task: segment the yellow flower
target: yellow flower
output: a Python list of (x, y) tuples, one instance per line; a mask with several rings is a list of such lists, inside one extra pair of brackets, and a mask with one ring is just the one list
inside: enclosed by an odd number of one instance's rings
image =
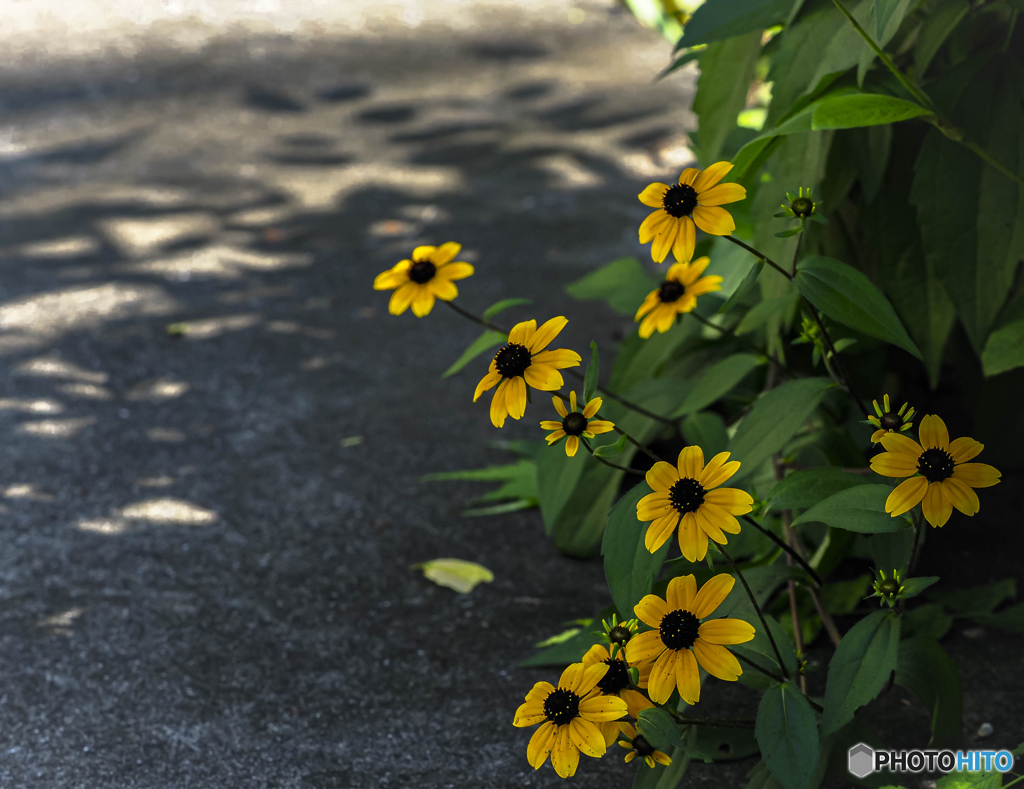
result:
[[(593, 665), (603, 664), (608, 666), (608, 671), (596, 686), (606, 695), (617, 696), (627, 703), (628, 716), (636, 718), (640, 711), (654, 706), (643, 694), (633, 688), (629, 672), (631, 666), (625, 659), (623, 650), (619, 648), (614, 659), (603, 644), (594, 644), (582, 658), (583, 665), (588, 668)], [(607, 745), (611, 745), (615, 740), (619, 731), (617, 724), (613, 722), (598, 723)], [(632, 666), (638, 669), (638, 687), (647, 688), (652, 665), (650, 661)]]
[(700, 277), (710, 261), (707, 256), (698, 259), (692, 263), (677, 263), (671, 266), (667, 272), (665, 281), (660, 287), (649, 294), (635, 315), (635, 322), (646, 316), (638, 329), (640, 336), (645, 339), (650, 337), (656, 329), (661, 333), (667, 332), (672, 326), (678, 314), (687, 313), (694, 309), (699, 295), (720, 290), (723, 278), (719, 276)]
[(937, 415), (927, 415), (921, 421), (919, 428), (920, 443), (900, 433), (890, 432), (882, 436), (881, 443), (886, 451), (873, 457), (870, 462), (873, 471), (888, 477), (910, 477), (894, 489), (887, 499), (885, 509), (893, 517), (905, 514), (920, 502), (925, 519), (934, 527), (941, 527), (948, 521), (953, 507), (971, 517), (979, 511), (980, 503), (974, 488), (990, 487), (1000, 482), (1000, 472), (990, 465), (968, 462), (982, 451), (984, 445), (968, 437), (961, 437), (951, 442), (944, 422)]
[(867, 420), (877, 428), (871, 436), (872, 443), (879, 443), (886, 433), (896, 431), (905, 432), (912, 428), (912, 420), (916, 410), (912, 407), (908, 408), (908, 403), (904, 403), (897, 413), (891, 412), (890, 407), (889, 395), (885, 394), (883, 398), (883, 407), (880, 408), (877, 400), (872, 401), (877, 416), (869, 415)]
[(546, 420), (539, 423), (542, 429), (554, 431), (546, 437), (549, 446), (568, 436), (565, 447), (566, 455), (572, 458), (578, 452), (580, 437), (593, 438), (598, 434), (607, 433), (615, 428), (611, 421), (592, 419), (598, 412), (603, 403), (602, 398), (596, 397), (591, 400), (580, 413), (577, 408), (576, 394), (573, 390), (570, 394), (570, 409), (567, 410), (560, 397), (553, 397), (553, 404), (559, 415), (563, 417), (562, 421)]
[(754, 639), (755, 629), (748, 623), (740, 619), (722, 618), (699, 622), (712, 614), (732, 590), (735, 580), (730, 574), (722, 573), (711, 578), (698, 592), (694, 575), (672, 578), (667, 589), (667, 601), (655, 595), (647, 595), (635, 607), (635, 613), (643, 622), (654, 629), (636, 635), (626, 644), (626, 659), (631, 662), (655, 660), (649, 677), (648, 692), (654, 702), (661, 704), (667, 701), (676, 687), (685, 703), (694, 704), (700, 700), (700, 685), (698, 664), (714, 677), (734, 682), (743, 672), (738, 661), (724, 645), (740, 644)]
[(410, 259), (403, 260), (389, 270), (378, 275), (374, 282), (374, 290), (394, 290), (389, 303), (389, 312), (394, 315), (402, 314), (411, 305), (413, 313), (418, 317), (423, 317), (430, 313), (436, 299), (451, 301), (457, 297), (458, 291), (453, 281), (472, 276), (475, 267), (465, 262), (451, 262), (461, 249), (461, 245), (453, 242), (448, 242), (438, 247), (422, 246), (415, 248)]
[(475, 403), (484, 392), (498, 385), (490, 406), (491, 422), (498, 428), (502, 427), (508, 415), (517, 420), (523, 416), (527, 401), (527, 386), (544, 391), (556, 391), (565, 384), (558, 370), (579, 365), (582, 359), (576, 352), (564, 349), (544, 350), (568, 323), (565, 317), (556, 317), (546, 322), (538, 329), (535, 320), (519, 323), (509, 332), (508, 343), (500, 348), (490, 364), (488, 372), (477, 385), (473, 399)]
[(623, 722), (616, 725), (619, 731), (625, 736), (626, 740), (619, 740), (618, 744), (630, 751), (625, 757), (625, 762), (629, 763), (635, 758), (639, 756), (652, 770), (656, 763), (667, 766), (671, 764), (671, 758), (666, 754), (655, 749), (643, 736), (639, 735), (631, 724)]
[(718, 184), (734, 165), (723, 161), (713, 164), (703, 171), (696, 168), (687, 168), (681, 175), (678, 183), (671, 186), (660, 183), (649, 184), (639, 196), (641, 203), (659, 209), (648, 216), (639, 228), (639, 241), (643, 244), (653, 240), (651, 251), (653, 261), (662, 263), (670, 250), (678, 262), (690, 262), (695, 246), (695, 226), (712, 235), (727, 235), (735, 231), (735, 224), (730, 214), (721, 205), (745, 199), (746, 191), (743, 186), (734, 183)]
[(564, 670), (556, 688), (547, 682), (537, 682), (515, 714), (513, 726), (526, 727), (541, 723), (540, 727), (534, 732), (527, 749), (528, 762), (537, 770), (544, 764), (550, 754), (553, 767), (560, 777), (565, 778), (573, 775), (578, 765), (580, 752), (598, 759), (606, 753), (607, 744), (598, 724), (616, 720), (627, 714), (627, 703), (616, 696), (605, 695), (596, 686), (609, 669), (604, 663), (586, 667), (581, 663), (574, 663)]
[(637, 504), (637, 516), (640, 521), (651, 521), (645, 537), (645, 545), (652, 554), (667, 541), (677, 527), (681, 552), (691, 562), (701, 561), (706, 557), (708, 537), (720, 544), (728, 544), (724, 533), (738, 534), (741, 526), (734, 516), (752, 512), (753, 498), (742, 490), (731, 488), (713, 490), (733, 476), (741, 465), (738, 461), (728, 461), (730, 452), (718, 453), (705, 467), (703, 452), (699, 447), (691, 446), (680, 451), (676, 468), (663, 460), (657, 463), (646, 473), (646, 480), (654, 492), (643, 497)]

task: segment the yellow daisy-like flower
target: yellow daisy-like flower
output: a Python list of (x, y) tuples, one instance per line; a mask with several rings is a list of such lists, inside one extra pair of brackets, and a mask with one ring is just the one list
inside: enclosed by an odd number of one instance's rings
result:
[(576, 394), (573, 390), (570, 394), (570, 408), (567, 410), (561, 398), (557, 396), (553, 397), (553, 405), (561, 417), (561, 421), (547, 420), (540, 422), (541, 429), (554, 431), (546, 437), (549, 447), (568, 435), (565, 446), (566, 456), (573, 457), (577, 453), (580, 443), (580, 437), (593, 438), (598, 434), (608, 433), (615, 428), (611, 421), (593, 419), (603, 404), (602, 398), (593, 397), (581, 412), (577, 409)]
[[(631, 666), (625, 659), (623, 650), (617, 650), (616, 657), (612, 657), (608, 649), (603, 644), (595, 644), (582, 658), (583, 665), (588, 668), (593, 665), (603, 664), (608, 666), (608, 671), (596, 686), (606, 695), (614, 695), (626, 702), (629, 717), (636, 718), (640, 711), (655, 705), (641, 693), (633, 688), (633, 684), (629, 673)], [(616, 722), (598, 723), (607, 745), (611, 745), (615, 740), (619, 731)], [(638, 671), (638, 687), (647, 688), (652, 662), (645, 662), (634, 666)]]
[(438, 247), (420, 246), (413, 250), (411, 259), (402, 260), (391, 269), (380, 274), (374, 280), (374, 290), (394, 290), (389, 303), (389, 312), (394, 315), (402, 314), (411, 305), (413, 313), (418, 317), (423, 317), (430, 313), (437, 299), (453, 301), (459, 293), (453, 281), (471, 276), (475, 270), (471, 264), (463, 262), (451, 262), (461, 249), (461, 245), (454, 242), (448, 242)]
[(696, 168), (687, 168), (681, 175), (678, 183), (670, 186), (662, 183), (652, 183), (638, 196), (641, 202), (658, 210), (648, 216), (639, 228), (639, 239), (642, 244), (653, 241), (651, 252), (653, 261), (662, 263), (670, 250), (678, 262), (690, 262), (694, 251), (696, 228), (713, 235), (727, 235), (735, 231), (735, 224), (730, 214), (720, 206), (744, 199), (747, 193), (743, 186), (734, 183), (718, 184), (733, 167), (731, 163), (723, 161), (713, 164), (703, 171)]
[(570, 349), (545, 350), (549, 344), (569, 322), (562, 316), (551, 319), (538, 328), (535, 320), (520, 323), (513, 327), (509, 335), (507, 344), (500, 348), (490, 364), (488, 372), (477, 385), (473, 399), (475, 403), (485, 391), (497, 386), (491, 402), (490, 417), (495, 427), (502, 427), (508, 415), (517, 420), (523, 416), (527, 401), (527, 386), (544, 391), (557, 391), (565, 383), (558, 369), (580, 366), (581, 356)]
[(735, 516), (752, 512), (753, 499), (747, 492), (732, 488), (715, 489), (734, 475), (740, 467), (740, 461), (728, 461), (730, 452), (718, 453), (705, 467), (703, 452), (699, 447), (689, 446), (680, 452), (676, 466), (663, 461), (657, 463), (646, 473), (646, 480), (654, 492), (643, 497), (637, 504), (637, 516), (640, 521), (652, 521), (645, 535), (645, 545), (652, 554), (667, 541), (677, 527), (681, 552), (691, 562), (702, 561), (706, 556), (709, 537), (717, 543), (727, 544), (725, 533), (736, 534), (740, 532), (740, 525)]
[(627, 703), (616, 696), (606, 695), (596, 686), (610, 668), (602, 663), (586, 667), (581, 663), (574, 663), (565, 669), (556, 687), (547, 682), (537, 682), (515, 714), (513, 726), (526, 727), (541, 723), (540, 727), (534, 732), (527, 749), (528, 762), (537, 770), (542, 766), (550, 754), (553, 767), (560, 777), (565, 778), (573, 775), (577, 769), (580, 752), (598, 759), (606, 753), (607, 744), (598, 724), (616, 720), (627, 714)]
[(677, 263), (671, 266), (667, 272), (665, 282), (649, 294), (634, 316), (635, 323), (645, 316), (639, 328), (639, 335), (645, 339), (650, 337), (656, 329), (660, 333), (666, 333), (672, 326), (677, 315), (690, 312), (695, 308), (698, 295), (720, 290), (723, 278), (719, 276), (700, 277), (710, 261), (705, 255), (692, 263)]
[(889, 395), (885, 394), (883, 398), (883, 407), (880, 407), (877, 400), (872, 401), (877, 416), (869, 415), (867, 420), (877, 428), (871, 436), (872, 443), (879, 443), (884, 435), (889, 432), (905, 432), (912, 428), (912, 420), (916, 410), (912, 407), (908, 408), (908, 403), (904, 403), (897, 413), (893, 413), (890, 409)]
[(672, 578), (667, 589), (667, 601), (655, 595), (647, 595), (634, 608), (636, 615), (653, 630), (640, 633), (626, 644), (626, 660), (632, 662), (655, 660), (648, 681), (648, 693), (653, 701), (660, 704), (667, 701), (676, 687), (685, 703), (696, 704), (700, 697), (700, 682), (698, 664), (714, 677), (733, 682), (743, 673), (738, 660), (723, 646), (744, 643), (754, 638), (755, 628), (748, 623), (740, 619), (722, 618), (701, 622), (713, 613), (732, 590), (735, 580), (731, 575), (724, 573), (713, 577), (697, 591), (695, 575)]
[(941, 527), (947, 522), (954, 507), (970, 517), (980, 510), (980, 502), (974, 488), (990, 487), (1000, 482), (1001, 473), (991, 465), (968, 462), (983, 450), (984, 445), (968, 437), (961, 437), (951, 442), (944, 422), (937, 415), (927, 415), (921, 421), (919, 428), (920, 443), (900, 433), (889, 432), (882, 436), (880, 442), (886, 451), (871, 458), (870, 465), (873, 471), (888, 477), (910, 477), (894, 489), (887, 499), (885, 509), (893, 518), (902, 515), (920, 503), (925, 518), (933, 527)]
[(639, 735), (632, 725), (626, 722), (617, 724), (617, 728), (626, 739), (617, 741), (620, 746), (629, 750), (624, 759), (625, 763), (629, 763), (639, 756), (652, 770), (656, 763), (668, 766), (672, 761), (668, 755), (654, 748), (643, 736)]

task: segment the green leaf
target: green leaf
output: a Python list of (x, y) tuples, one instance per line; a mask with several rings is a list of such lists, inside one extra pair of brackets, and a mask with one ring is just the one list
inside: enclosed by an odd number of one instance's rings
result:
[(443, 373), (442, 378), (447, 378), (463, 369), (468, 363), (481, 354), (497, 345), (506, 341), (507, 335), (491, 330), (485, 330), (463, 353), (456, 362)]
[(822, 586), (821, 593), (822, 600), (827, 610), (834, 615), (844, 615), (853, 612), (871, 589), (872, 575), (863, 575), (853, 579), (825, 584)]
[(942, 0), (925, 18), (919, 29), (914, 51), (915, 71), (919, 79), (925, 76), (931, 62), (943, 44), (970, 10), (970, 6), (967, 0)]
[(901, 597), (911, 598), (916, 596), (940, 580), (936, 575), (929, 577), (916, 577), (906, 579), (903, 584), (904, 588), (900, 593)]
[(811, 124), (813, 130), (837, 129), (845, 129), (890, 124), (926, 115), (931, 115), (930, 111), (913, 102), (885, 95), (861, 93), (851, 93), (846, 95), (825, 99), (814, 107)]
[(843, 638), (829, 665), (821, 728), (822, 735), (826, 736), (835, 732), (852, 719), (855, 711), (875, 698), (885, 685), (897, 664), (900, 624), (899, 619), (888, 612), (877, 611), (869, 615), (856, 624)]
[(755, 732), (763, 759), (772, 773), (785, 789), (810, 789), (818, 758), (819, 740), (817, 724), (814, 713), (805, 696), (788, 681), (768, 690), (762, 698), (758, 710)]
[(536, 472), (538, 497), (546, 532), (559, 550), (570, 555), (583, 557), (590, 556), (600, 544), (603, 530), (623, 472), (580, 457), (568, 458), (564, 452), (556, 448), (542, 453), (538, 458)]
[(633, 316), (648, 294), (658, 286), (635, 258), (620, 258), (568, 285), (565, 289), (570, 296), (580, 301), (597, 300), (605, 300), (612, 309), (624, 315)]
[(990, 613), (1003, 602), (1016, 596), (1016, 583), (1014, 578), (1008, 578), (986, 585), (954, 591), (934, 592), (928, 596), (954, 612), (968, 615)]
[(620, 346), (619, 352), (612, 364), (612, 371), (608, 386), (609, 390), (625, 393), (644, 380), (658, 375), (661, 369), (682, 344), (687, 342), (700, 326), (696, 321), (684, 321), (678, 323), (665, 333), (656, 333), (646, 340), (642, 338), (635, 332), (627, 337)]
[(667, 753), (672, 748), (683, 748), (684, 744), (678, 725), (666, 710), (656, 707), (651, 707), (640, 711), (637, 721), (637, 731), (657, 749)]
[(521, 668), (554, 666), (563, 667), (575, 662), (581, 661), (584, 654), (596, 643), (600, 643), (601, 639), (584, 628), (577, 633), (565, 640), (544, 648), (539, 652), (516, 665)]
[(942, 606), (937, 604), (927, 604), (906, 611), (902, 618), (902, 628), (904, 637), (925, 638), (939, 640), (952, 628), (953, 620), (944, 610)]
[(773, 511), (778, 512), (786, 510), (806, 509), (841, 491), (854, 487), (871, 483), (865, 476), (846, 472), (834, 466), (813, 469), (794, 471), (787, 475), (772, 488), (767, 497)]
[(523, 498), (499, 504), (485, 507), (475, 507), (464, 510), (460, 513), (464, 517), (485, 517), (510, 513), (532, 508), (537, 507), (538, 503), (537, 498)]
[(620, 436), (618, 440), (613, 444), (608, 444), (595, 448), (594, 453), (597, 457), (610, 457), (620, 454), (626, 448), (627, 442), (627, 437), (625, 434)]
[(801, 294), (813, 305), (834, 320), (862, 333), (900, 347), (921, 359), (921, 353), (906, 331), (888, 300), (876, 286), (862, 273), (842, 262), (823, 256), (811, 256), (800, 261), (794, 281)]
[(976, 614), (971, 618), (982, 624), (992, 626), (1013, 633), (1024, 633), (1024, 603), (1004, 609), (998, 613)]
[(637, 520), (636, 506), (642, 497), (652, 492), (646, 482), (640, 482), (614, 505), (609, 516), (601, 548), (608, 587), (620, 616), (625, 619), (634, 617), (634, 606), (649, 592), (665, 558), (672, 540), (668, 541), (652, 555), (645, 546), (645, 536), (648, 525)]
[(912, 529), (902, 529), (896, 532), (880, 533), (872, 534), (868, 540), (871, 557), (875, 567), (880, 570), (884, 570), (890, 575), (896, 570), (908, 564), (910, 559), (914, 536)]
[(437, 584), (454, 590), (462, 594), (467, 594), (477, 585), (481, 583), (491, 583), (494, 579), (493, 573), (487, 568), (475, 563), (452, 558), (443, 558), (429, 561), (415, 566), (422, 570), (425, 577)]
[(765, 29), (784, 21), (793, 3), (792, 0), (730, 0), (726, 2), (707, 2), (699, 7), (685, 26), (683, 36), (677, 44), (676, 49), (728, 39), (756, 31), (759, 35)]
[(531, 300), (523, 298), (508, 298), (497, 302), (486, 309), (482, 316), (484, 320), (489, 320), (503, 311), (507, 309), (515, 306), (533, 304)]
[[(897, 28), (901, 21), (907, 5), (906, 0), (874, 0), (875, 32), (875, 38), (881, 46), (884, 46), (883, 38), (889, 27), (892, 20)], [(898, 10), (902, 11), (895, 20), (893, 18)]]
[(727, 449), (729, 440), (724, 421), (720, 415), (712, 412), (703, 412), (690, 415), (684, 420), (681, 426), (682, 432), (687, 444), (701, 447), (708, 459)]
[(751, 354), (735, 354), (724, 359), (710, 367), (696, 382), (683, 403), (672, 415), (681, 416), (699, 411), (714, 403), (740, 383), (751, 372), (762, 364), (761, 358)]
[(582, 404), (585, 406), (591, 399), (594, 395), (598, 384), (599, 372), (599, 358), (597, 345), (595, 341), (591, 341), (591, 360), (587, 367), (584, 378), (583, 399)]
[(889, 291), (895, 306), (921, 348), (932, 388), (937, 387), (945, 347), (956, 321), (956, 309), (943, 284), (936, 275), (932, 265), (915, 246), (902, 254), (890, 281)]
[[(755, 639), (743, 644), (730, 647), (736, 653), (755, 661), (759, 665), (778, 674), (783, 673), (771, 644), (744, 592), (740, 590), (739, 594), (743, 594), (746, 602), (739, 602), (729, 610), (729, 615), (752, 623), (756, 626)], [(792, 643), (785, 630), (774, 617), (765, 613), (765, 620), (780, 651), (787, 672), (791, 675), (796, 674), (797, 660)], [(739, 681), (748, 686), (764, 690), (776, 685), (775, 680), (750, 667), (745, 666)], [(797, 576), (797, 571), (789, 571), (788, 575)], [(745, 577), (749, 574), (746, 570)]]
[(787, 295), (764, 299), (753, 306), (744, 316), (736, 327), (735, 334), (740, 335), (759, 329), (774, 317), (784, 314), (793, 309), (798, 298), (797, 293), (791, 293)]
[(1004, 308), (995, 327), (989, 336), (982, 353), (982, 362), (986, 376), (993, 376), (1024, 365), (1024, 291), (1020, 291)]
[(741, 282), (718, 311), (719, 315), (727, 312), (742, 300), (753, 288), (756, 284), (759, 276), (765, 265), (764, 260), (758, 259), (754, 264)]
[(740, 423), (729, 444), (732, 459), (738, 460), (743, 464), (732, 481), (735, 482), (752, 473), (774, 453), (780, 450), (803, 426), (826, 393), (834, 384), (830, 379), (818, 378), (807, 378), (787, 382), (773, 389), (760, 397)]
[(656, 764), (652, 770), (643, 764), (643, 769), (638, 768), (632, 772), (635, 773), (632, 789), (677, 789), (690, 762), (690, 756), (685, 750), (676, 748), (667, 752), (671, 760), (671, 764), (667, 766)]
[(962, 696), (960, 679), (955, 663), (935, 640), (924, 638), (909, 638), (900, 643), (895, 679), (896, 683), (912, 691), (931, 710), (931, 739), (927, 745), (940, 748), (955, 748), (962, 744)]
[(807, 510), (794, 520), (794, 525), (812, 522), (821, 522), (837, 528), (863, 533), (890, 532), (908, 528), (908, 523), (905, 518), (890, 516), (885, 510), (885, 503), (894, 488), (881, 484), (864, 484), (835, 493)]
[[(761, 49), (761, 29), (710, 44), (701, 58), (701, 71), (693, 104), (693, 110), (699, 117), (698, 143), (702, 161), (710, 163), (718, 160), (728, 136), (735, 128), (738, 114), (745, 105), (750, 83), (754, 76)], [(730, 4), (708, 3), (700, 8), (737, 4), (742, 0), (730, 0)]]

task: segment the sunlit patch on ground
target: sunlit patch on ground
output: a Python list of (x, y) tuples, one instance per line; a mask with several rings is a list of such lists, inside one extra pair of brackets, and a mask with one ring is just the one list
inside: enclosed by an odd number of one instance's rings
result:
[(18, 427), (19, 431), (36, 437), (56, 439), (74, 438), (83, 430), (97, 422), (97, 418), (93, 416), (62, 419), (51, 419), (20, 423)]

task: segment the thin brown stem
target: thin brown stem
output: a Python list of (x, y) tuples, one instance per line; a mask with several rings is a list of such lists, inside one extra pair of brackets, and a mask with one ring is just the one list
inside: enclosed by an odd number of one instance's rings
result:
[(445, 301), (444, 303), (455, 312), (473, 322), (492, 330), (503, 334), (508, 335), (508, 331), (492, 323), (481, 317), (474, 315), (456, 304), (452, 301)]
[(835, 346), (829, 333), (816, 308), (805, 298), (801, 297), (814, 319), (821, 333), (824, 342), (835, 366), (833, 377), (850, 395), (855, 401), (866, 419), (870, 416), (870, 411), (856, 390), (841, 364)]
[(585, 439), (581, 438), (580, 441), (592, 456), (598, 461), (614, 469), (641, 476), (645, 476), (645, 472), (625, 466), (611, 462), (596, 454), (593, 449)]
[[(816, 585), (819, 586), (823, 583), (821, 578), (811, 565), (799, 554), (794, 547), (783, 541), (769, 529), (765, 528), (750, 516), (744, 514), (743, 519), (771, 539), (775, 544), (786, 552), (788, 556), (797, 561), (811, 577)], [(790, 565), (791, 561), (787, 560)]]
[(718, 325), (695, 312), (691, 312), (690, 315), (696, 320), (704, 325), (717, 331), (723, 335), (739, 342), (745, 347), (751, 351), (767, 359), (770, 364), (785, 372), (792, 378), (798, 378), (800, 376), (783, 363), (770, 355), (764, 350), (758, 347), (744, 338), (736, 335), (733, 329), (729, 329)]
[(621, 435), (625, 436), (627, 440), (639, 449), (656, 463), (663, 461), (660, 457), (616, 425), (612, 428)]
[(742, 662), (759, 672), (780, 683), (787, 681), (779, 675), (763, 667), (754, 661), (737, 652), (732, 653)]
[(694, 718), (682, 715), (668, 707), (663, 705), (662, 709), (666, 710), (678, 724), (693, 725), (700, 725), (719, 728), (754, 728), (756, 724), (755, 720), (743, 719), (724, 719), (702, 718)]
[(724, 238), (737, 245), (743, 248), (763, 261), (791, 281), (793, 277), (778, 264), (761, 252), (735, 237), (727, 234)]
[(913, 510), (911, 514), (914, 530), (914, 539), (910, 558), (908, 566), (908, 575), (912, 575), (917, 563), (920, 545), (920, 538), (922, 529), (921, 518), (917, 510)]

